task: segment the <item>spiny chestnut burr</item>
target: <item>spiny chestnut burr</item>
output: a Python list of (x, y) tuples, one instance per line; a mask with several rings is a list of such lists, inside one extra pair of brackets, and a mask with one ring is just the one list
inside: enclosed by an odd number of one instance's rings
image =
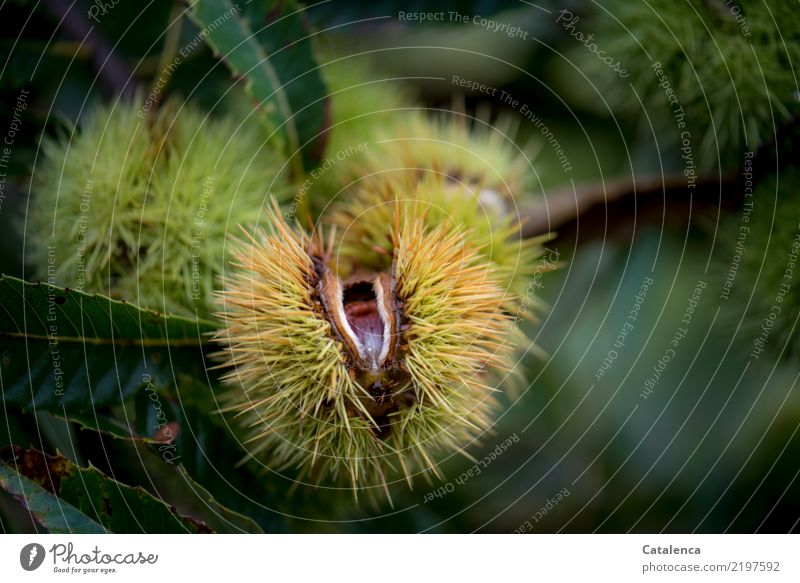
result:
[(214, 292), (225, 262), (222, 249), (231, 226), (257, 222), (267, 192), (279, 197), (289, 192), (281, 171), (282, 158), (265, 144), (256, 127), (240, 125), (228, 116), (212, 117), (192, 105), (172, 98), (144, 116), (141, 96), (132, 101), (99, 106), (86, 112), (75, 131), (43, 140), (43, 154), (33, 173), (34, 192), (27, 226), (31, 243), (27, 259), (40, 278), (88, 292), (97, 292), (171, 314), (207, 317), (215, 310)]
[(552, 263), (540, 261), (545, 252), (544, 244), (552, 235), (526, 239), (521, 236), (518, 222), (513, 214), (486, 204), (474, 190), (435, 175), (424, 175), (416, 184), (408, 184), (406, 180), (384, 180), (364, 188), (355, 190), (331, 207), (327, 222), (334, 227), (339, 235), (339, 255), (352, 264), (377, 270), (387, 269), (392, 260), (392, 241), (386, 236), (385, 225), (391, 223), (395, 214), (399, 213), (403, 220), (420, 220), (430, 226), (442, 225), (451, 230), (461, 232), (467, 243), (475, 250), (474, 261), (486, 264), (505, 291), (506, 310), (520, 314), (520, 308), (527, 308), (529, 317), (539, 310), (539, 298), (533, 294), (530, 284), (537, 272), (551, 269)]
[(511, 370), (514, 330), (512, 319), (503, 309), (504, 291), (462, 236), (445, 228), (429, 228), (421, 221), (397, 222), (386, 232), (392, 243), (390, 268), (380, 272), (357, 272), (343, 281), (332, 266), (332, 241), (288, 225), (277, 209), (270, 214), (268, 230), (235, 242), (235, 262), (220, 294), (224, 327), (216, 337), (224, 347), (220, 355), (226, 367), (226, 410), (239, 414), (249, 429), (248, 452), (273, 469), (298, 468), (298, 479), (347, 480), (354, 491), (362, 488), (389, 493), (387, 485), (397, 473), (409, 480), (417, 473), (437, 472), (435, 458), (441, 453), (461, 450), (489, 427), (495, 390), (489, 383)]

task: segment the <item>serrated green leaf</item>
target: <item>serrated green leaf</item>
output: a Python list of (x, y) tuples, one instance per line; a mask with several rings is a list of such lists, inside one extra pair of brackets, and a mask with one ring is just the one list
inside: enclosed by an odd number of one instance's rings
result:
[(203, 515), (205, 520), (216, 532), (243, 533), (263, 533), (261, 527), (251, 518), (227, 508), (218, 502), (210, 492), (194, 480), (188, 473), (184, 466), (178, 466), (178, 471), (188, 487), (192, 490), (197, 498), (207, 506)]
[(68, 503), (60, 499), (53, 494), (16, 471), (10, 466), (0, 463), (0, 487), (20, 502), (30, 511), (37, 523), (47, 529), (50, 533), (61, 534), (93, 534), (106, 532), (103, 526), (93, 520)]
[(3, 456), (7, 469), (17, 468), (16, 472), (73, 507), (82, 514), (112, 533), (191, 533), (212, 532), (206, 524), (191, 517), (181, 516), (172, 508), (142, 488), (125, 485), (104, 474), (91, 465), (87, 468), (79, 467), (61, 455), (49, 456), (37, 450), (12, 447), (4, 450)]
[[(233, 427), (227, 425), (231, 420), (217, 413), (219, 406), (214, 385), (180, 374), (176, 383), (159, 392), (156, 402), (144, 391), (125, 403), (125, 411), (117, 418), (133, 419), (133, 430), (138, 434), (169, 440), (150, 448), (157, 454), (177, 465), (195, 482), (202, 485), (208, 493), (232, 511), (243, 512), (257, 519), (266, 528), (273, 528), (277, 515), (257, 505), (268, 500), (272, 506), (280, 492), (292, 485), (287, 483), (276, 484), (276, 476), (264, 476), (254, 467), (239, 464), (246, 454)], [(172, 434), (166, 436), (160, 429), (166, 421)], [(159, 421), (158, 412), (164, 415)]]
[(297, 153), (302, 157), (302, 166), (313, 167), (320, 159), (324, 150), (325, 129), (327, 122), (325, 96), (328, 94), (314, 58), (310, 32), (306, 23), (304, 11), (293, 1), (255, 1), (246, 3), (229, 0), (198, 0), (190, 4), (189, 16), (200, 28), (204, 38), (215, 54), (223, 59), (235, 77), (243, 77), (246, 90), (258, 103), (260, 117), (270, 132), (275, 132), (283, 138), (285, 153), (300, 163)]
[[(254, 520), (217, 501), (218, 495), (212, 494), (211, 489), (229, 498), (234, 490), (248, 490), (250, 495), (259, 498), (266, 493), (258, 488), (247, 471), (236, 466), (240, 454), (231, 457), (230, 452), (239, 450), (229, 428), (225, 427), (222, 416), (216, 414), (217, 404), (215, 400), (213, 387), (179, 374), (175, 387), (162, 387), (158, 391), (148, 390), (141, 391), (122, 405), (104, 413), (69, 414), (64, 420), (77, 424), (80, 429), (92, 431), (125, 441), (137, 449), (136, 457), (141, 460), (148, 456), (159, 463), (149, 466), (147, 479), (159, 481), (158, 493), (173, 501), (183, 513), (200, 518), (217, 532), (256, 533), (264, 531)], [(239, 498), (233, 497), (234, 502), (243, 502)], [(258, 507), (247, 510), (259, 511)]]
[(210, 322), (166, 315), (108, 298), (40, 283), (30, 283), (3, 275), (0, 279), (0, 391), (5, 402), (25, 409), (48, 410), (61, 414), (93, 412), (100, 408), (121, 403), (148, 383), (165, 384), (173, 377), (173, 369), (200, 375), (204, 371), (203, 346), (214, 324)]
[[(156, 447), (143, 448), (139, 441), (127, 439), (109, 439), (101, 435), (98, 443), (103, 452), (108, 452), (109, 464), (114, 460), (136, 459), (136, 464), (113, 464), (107, 472), (130, 484), (141, 485), (175, 507), (180, 514), (200, 519), (218, 533), (258, 533), (267, 528), (269, 532), (285, 531), (283, 515), (275, 511), (270, 511), (261, 505), (274, 504), (275, 495), (267, 491), (262, 482), (243, 468), (234, 473), (229, 470), (238, 458), (238, 454), (231, 453), (236, 446), (218, 433), (206, 435), (203, 439), (214, 444), (212, 450), (207, 452), (206, 462), (220, 473), (202, 483), (188, 468), (180, 463), (190, 456), (183, 456), (184, 449), (176, 449), (182, 457), (174, 463), (166, 462)], [(205, 430), (194, 427), (185, 433), (190, 436)], [(188, 439), (185, 447), (191, 447)]]
[(32, 283), (2, 274), (0, 283), (0, 334), (30, 338), (49, 338), (51, 331), (51, 325), (56, 323), (61, 341), (71, 341), (83, 343), (155, 346), (197, 346), (200, 334), (215, 331), (215, 324), (209, 321), (168, 315), (96, 294), (89, 294), (44, 283)]
[(158, 441), (149, 436), (139, 434), (127, 424), (110, 414), (98, 413), (79, 413), (70, 413), (62, 418), (66, 421), (73, 423), (80, 429), (93, 431), (117, 438), (132, 440), (141, 442), (145, 444), (157, 444)]

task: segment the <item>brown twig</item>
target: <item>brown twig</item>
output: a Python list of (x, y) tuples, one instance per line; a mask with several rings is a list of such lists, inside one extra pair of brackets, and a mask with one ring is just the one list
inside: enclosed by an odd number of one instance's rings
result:
[(78, 5), (67, 0), (44, 0), (43, 3), (54, 17), (59, 20), (66, 35), (73, 40), (83, 43), (83, 47), (91, 52), (91, 59), (102, 87), (109, 93), (115, 95), (128, 95), (133, 93), (136, 87), (133, 79), (132, 72), (124, 61), (114, 53), (104, 38), (90, 24), (87, 17), (81, 13)]
[(687, 186), (687, 180), (682, 174), (674, 175), (654, 175), (637, 178), (627, 177), (604, 182), (563, 187), (544, 195), (539, 199), (521, 209), (523, 221), (522, 233), (524, 237), (532, 237), (550, 232), (559, 232), (559, 239), (576, 230), (580, 223), (582, 231), (594, 231), (600, 225), (605, 233), (621, 223), (635, 224), (634, 218), (661, 216), (662, 221), (668, 219), (667, 215), (683, 216), (683, 211), (691, 207), (692, 202), (704, 205), (710, 204), (720, 206), (734, 202), (737, 196), (733, 192), (733, 177), (699, 177), (691, 191)]

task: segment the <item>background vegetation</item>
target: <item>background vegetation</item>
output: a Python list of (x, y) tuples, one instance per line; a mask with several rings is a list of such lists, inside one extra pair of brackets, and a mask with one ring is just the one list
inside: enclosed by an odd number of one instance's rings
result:
[[(0, 59), (0, 135), (13, 137), (2, 161), (0, 278), (0, 523), (5, 532), (471, 532), (687, 532), (784, 532), (796, 530), (800, 519), (800, 401), (795, 343), (798, 306), (792, 246), (799, 224), (796, 123), (800, 32), (797, 4), (788, 0), (643, 2), (414, 2), (330, 0), (298, 12), (294, 2), (256, 2), (211, 34), (200, 34), (230, 3), (200, 1), (188, 12), (180, 2), (16, 2), (0, 7), (2, 36)], [(479, 464), (459, 455), (443, 462), (444, 480), (393, 488), (394, 505), (370, 506), (343, 492), (295, 484), (291, 476), (237, 464), (242, 453), (227, 419), (216, 414), (217, 371), (209, 370), (211, 321), (144, 309), (95, 295), (37, 283), (40, 271), (24, 260), (32, 243), (27, 218), (43, 137), (66, 131), (94, 104), (164, 92), (212, 113), (233, 109), (246, 84), (259, 101), (278, 90), (300, 114), (289, 121), (280, 107), (262, 107), (247, 121), (295, 152), (286, 173), (309, 172), (323, 158), (327, 89), (313, 41), (345, 54), (371, 52), (380, 79), (397, 78), (429, 108), (513, 114), (519, 121), (518, 143), (535, 145), (533, 188), (517, 201), (530, 233), (556, 228), (558, 235), (548, 246), (563, 268), (531, 283), (551, 309), (529, 332), (546, 357), (532, 347), (519, 356), (526, 383), (517, 395), (507, 398), (492, 435), (469, 448)], [(57, 313), (61, 377), (54, 372), (47, 317)], [(666, 78), (687, 116), (680, 129), (662, 79)], [(251, 36), (237, 24), (262, 18), (279, 24)], [(445, 20), (421, 24), (398, 15), (439, 11)], [(497, 89), (470, 91), (453, 83), (454, 75)], [(515, 24), (523, 33), (513, 38), (488, 23)], [(626, 78), (600, 59), (598, 49), (625, 67)], [(259, 55), (266, 55), (278, 81), (262, 66)], [(566, 170), (549, 133), (570, 161)], [(491, 455), (508, 438), (519, 438), (499, 454)], [(742, 225), (752, 230), (738, 249)], [(166, 66), (181, 61), (160, 85)]]

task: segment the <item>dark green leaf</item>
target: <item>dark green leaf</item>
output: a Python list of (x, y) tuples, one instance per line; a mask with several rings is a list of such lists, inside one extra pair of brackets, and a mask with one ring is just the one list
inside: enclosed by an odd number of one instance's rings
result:
[(218, 407), (212, 387), (193, 378), (178, 374), (176, 386), (142, 390), (121, 406), (100, 414), (95, 412), (71, 414), (65, 419), (85, 429), (128, 442), (137, 452), (130, 457), (143, 461), (152, 460), (147, 466), (148, 482), (157, 481), (159, 495), (168, 499), (185, 514), (200, 518), (218, 532), (262, 532), (261, 527), (251, 519), (217, 502), (215, 497), (224, 496), (226, 505), (232, 501), (244, 510), (257, 513), (264, 509), (241, 504), (246, 501), (238, 492), (246, 491), (255, 499), (263, 500), (266, 491), (260, 485), (265, 479), (254, 481), (244, 468), (237, 467), (239, 449), (231, 431), (224, 423), (223, 417), (215, 412)]
[(11, 495), (28, 509), (38, 523), (50, 532), (59, 534), (64, 533), (74, 534), (81, 533), (105, 533), (105, 528), (68, 503), (61, 500), (52, 493), (19, 473), (10, 466), (0, 463), (0, 487)]
[(4, 449), (3, 456), (7, 469), (17, 468), (17, 472), (51, 494), (75, 508), (83, 515), (100, 524), (110, 532), (123, 533), (192, 533), (211, 532), (210, 528), (204, 523), (191, 518), (178, 515), (175, 510), (142, 488), (127, 486), (107, 476), (94, 467), (82, 468), (60, 455), (50, 456), (33, 449), (11, 448)]
[(266, 506), (274, 507), (280, 496), (291, 484), (272, 474), (264, 475), (257, 466), (239, 464), (246, 452), (239, 442), (242, 438), (230, 424), (233, 420), (216, 412), (220, 407), (215, 385), (184, 375), (178, 375), (177, 382), (155, 395), (147, 390), (125, 404), (125, 412), (117, 417), (133, 419), (135, 433), (163, 441), (153, 449), (165, 459), (180, 465), (194, 480), (229, 508), (246, 514), (258, 520), (263, 527), (271, 530), (277, 527), (279, 516)]
[(202, 348), (208, 332), (214, 329), (214, 323), (162, 314), (119, 301), (44, 284), (33, 284), (3, 275), (0, 279), (0, 389), (5, 402), (27, 409), (50, 410), (60, 414), (92, 413), (99, 408), (120, 403), (148, 384), (163, 385), (170, 381), (175, 368), (197, 376), (204, 373)]
[(134, 440), (147, 444), (154, 444), (159, 443), (154, 438), (139, 434), (126, 423), (110, 414), (93, 412), (87, 413), (69, 413), (64, 419), (69, 422), (75, 423), (79, 428), (98, 432), (118, 438)]
[[(229, 440), (224, 440), (219, 432), (208, 434), (207, 439), (211, 441), (217, 440), (218, 445), (207, 453), (206, 463), (218, 469), (220, 473), (202, 483), (190, 474), (191, 470), (178, 464), (191, 455), (184, 457), (184, 450), (175, 448), (181, 456), (175, 463), (167, 462), (158, 448), (142, 446), (140, 442), (128, 439), (110, 439), (102, 434), (90, 434), (93, 439), (87, 437), (86, 432), (83, 436), (84, 447), (91, 443), (93, 447), (99, 446), (103, 453), (96, 458), (99, 464), (104, 464), (103, 471), (114, 474), (117, 479), (129, 484), (142, 486), (176, 508), (180, 514), (200, 519), (218, 533), (243, 533), (283, 530), (283, 515), (267, 509), (261, 505), (274, 504), (275, 495), (267, 492), (262, 480), (258, 480), (243, 467), (236, 473), (228, 471), (238, 459), (238, 453), (232, 454), (236, 446)], [(135, 463), (120, 464), (116, 460), (136, 460)], [(192, 431), (204, 431), (194, 428), (186, 434), (191, 435)]]
[(310, 31), (306, 23), (304, 11), (294, 1), (268, 2), (252, 2), (244, 6), (231, 0), (198, 0), (191, 4), (189, 15), (202, 30), (203, 36), (216, 55), (222, 58), (235, 76), (244, 79), (246, 92), (258, 102), (260, 115), (270, 133), (277, 132), (283, 139), (286, 153), (300, 163), (296, 154), (300, 152), (304, 166), (309, 169), (318, 162), (324, 150), (326, 120), (326, 102), (322, 97), (327, 93), (313, 55)]
[(191, 489), (198, 499), (197, 506), (201, 503), (205, 504), (205, 509), (198, 508), (198, 515), (202, 515), (207, 523), (217, 532), (242, 533), (263, 533), (263, 531), (255, 521), (244, 515), (229, 509), (217, 502), (210, 492), (192, 479), (184, 466), (178, 466), (178, 470), (187, 487)]

